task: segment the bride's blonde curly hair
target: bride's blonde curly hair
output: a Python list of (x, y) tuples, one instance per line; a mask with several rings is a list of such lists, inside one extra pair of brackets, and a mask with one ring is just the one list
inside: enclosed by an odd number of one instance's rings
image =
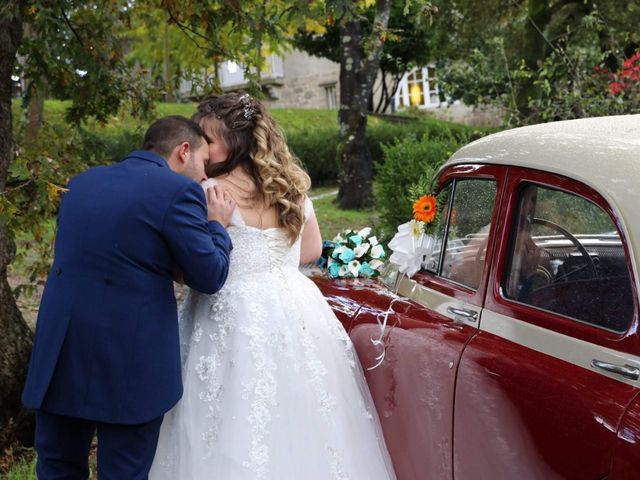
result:
[(216, 135), (224, 141), (229, 151), (228, 159), (221, 163), (210, 164), (207, 169), (208, 177), (214, 177), (230, 172), (240, 165), (251, 176), (267, 208), (275, 206), (278, 216), (279, 226), (287, 230), (292, 243), (299, 237), (304, 221), (304, 196), (310, 187), (310, 179), (295, 156), (289, 151), (284, 134), (261, 102), (244, 93), (235, 92), (206, 98), (198, 106), (198, 110), (192, 119), (202, 126), (209, 121)]

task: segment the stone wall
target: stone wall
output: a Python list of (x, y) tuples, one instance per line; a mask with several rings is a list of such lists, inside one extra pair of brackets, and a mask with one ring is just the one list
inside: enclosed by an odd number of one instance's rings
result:
[(499, 127), (502, 123), (502, 117), (498, 109), (490, 107), (482, 108), (474, 108), (458, 102), (448, 106), (445, 104), (437, 108), (426, 109), (427, 111), (435, 117), (444, 120), (470, 125), (490, 127)]
[[(282, 108), (330, 108), (327, 96), (327, 88), (332, 86), (335, 93), (335, 105), (331, 106), (336, 109), (339, 105), (339, 64), (323, 58), (311, 56), (304, 52), (295, 50), (283, 56), (283, 78), (267, 86), (268, 96), (264, 101), (269, 107)], [(436, 108), (429, 108), (425, 110), (437, 118), (472, 125), (495, 126), (500, 125), (501, 119), (498, 111), (494, 109), (476, 109), (458, 102), (449, 106), (445, 104)], [(379, 88), (374, 88), (374, 104), (379, 93)]]
[(284, 78), (281, 82), (268, 86), (270, 99), (265, 102), (270, 106), (280, 108), (329, 108), (327, 97), (327, 88), (333, 86), (335, 94), (336, 106), (339, 99), (339, 64), (326, 59), (311, 56), (303, 52), (294, 51), (284, 57), (283, 62)]

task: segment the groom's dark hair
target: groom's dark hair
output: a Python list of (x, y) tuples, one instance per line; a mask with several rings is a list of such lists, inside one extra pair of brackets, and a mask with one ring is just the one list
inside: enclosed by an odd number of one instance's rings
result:
[(160, 119), (154, 122), (148, 129), (144, 136), (143, 149), (152, 151), (166, 158), (170, 155), (174, 148), (184, 142), (188, 142), (193, 149), (198, 148), (200, 144), (206, 137), (201, 127), (193, 121), (178, 115), (172, 115)]

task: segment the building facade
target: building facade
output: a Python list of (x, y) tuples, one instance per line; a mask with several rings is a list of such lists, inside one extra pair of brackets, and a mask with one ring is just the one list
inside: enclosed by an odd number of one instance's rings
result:
[[(283, 56), (272, 55), (267, 58), (266, 66), (261, 76), (261, 81), (266, 93), (265, 103), (270, 106), (280, 108), (304, 108), (335, 109), (339, 108), (339, 81), (340, 69), (339, 64), (324, 58), (315, 57), (296, 49)], [(423, 67), (415, 68), (404, 75), (399, 84), (387, 113), (393, 113), (412, 108), (416, 108), (428, 111), (438, 118), (469, 124), (498, 124), (498, 118), (495, 111), (473, 109), (459, 102), (451, 104), (441, 101), (435, 64)], [(233, 62), (223, 62), (218, 69), (219, 85), (225, 90), (239, 89), (247, 84), (242, 68)], [(374, 86), (374, 105), (380, 93), (380, 80)]]

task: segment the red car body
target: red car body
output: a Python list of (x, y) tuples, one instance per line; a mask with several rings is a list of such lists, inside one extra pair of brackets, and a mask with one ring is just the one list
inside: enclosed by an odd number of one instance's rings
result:
[[(452, 281), (446, 265), (434, 273), (424, 268), (410, 279), (399, 275), (394, 285), (375, 280), (314, 278), (350, 335), (363, 366), (399, 480), (448, 479), (640, 479), (640, 333), (638, 329), (638, 262), (640, 239), (640, 115), (564, 122), (511, 130), (479, 140), (457, 152), (439, 173), (439, 187), (471, 179), (490, 180), (495, 187), (495, 198), (481, 253), (458, 254), (464, 271), (476, 270), (480, 281), (471, 288), (462, 281)], [(561, 198), (569, 209), (576, 202), (592, 207), (612, 225), (604, 232), (575, 235), (561, 231), (579, 227), (586, 210), (576, 206), (575, 218), (549, 199), (545, 208), (558, 213), (552, 234), (533, 236), (537, 247), (549, 260), (535, 270), (548, 276), (522, 299), (509, 294), (508, 278), (516, 258), (513, 245), (522, 189), (532, 184), (548, 198)], [(386, 315), (384, 361), (373, 369), (382, 350), (371, 341), (379, 335)], [(544, 225), (544, 217), (527, 220)], [(469, 246), (469, 236), (456, 241)], [(439, 259), (447, 259), (448, 245)]]

